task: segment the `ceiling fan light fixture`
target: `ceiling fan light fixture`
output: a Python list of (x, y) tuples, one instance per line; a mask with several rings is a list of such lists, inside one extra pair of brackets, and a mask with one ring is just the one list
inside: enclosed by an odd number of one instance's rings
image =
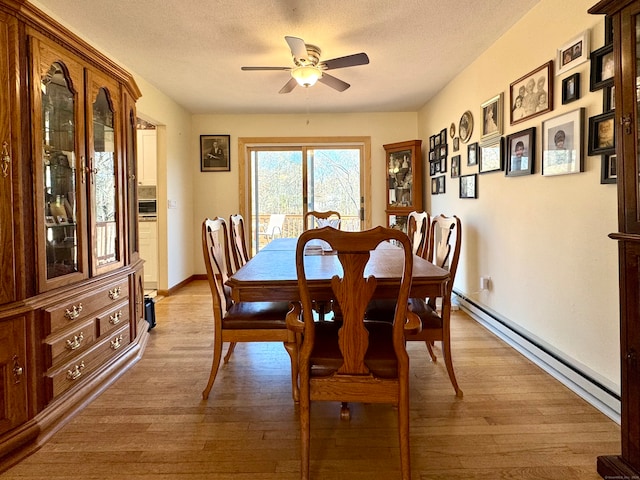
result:
[(314, 85), (322, 75), (322, 71), (316, 66), (306, 65), (308, 66), (300, 66), (295, 68), (291, 70), (291, 74), (298, 84), (303, 87), (310, 87)]

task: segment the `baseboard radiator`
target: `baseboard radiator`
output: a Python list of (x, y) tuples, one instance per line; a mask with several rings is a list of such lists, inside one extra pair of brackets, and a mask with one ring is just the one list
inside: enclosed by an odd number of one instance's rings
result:
[(454, 289), (454, 302), (473, 319), (563, 384), (618, 424), (620, 424), (621, 405), (620, 394), (615, 392), (615, 387), (605, 385), (605, 381), (599, 381), (594, 373), (590, 373), (586, 367), (576, 365), (557, 351), (518, 328), (506, 319), (470, 298)]

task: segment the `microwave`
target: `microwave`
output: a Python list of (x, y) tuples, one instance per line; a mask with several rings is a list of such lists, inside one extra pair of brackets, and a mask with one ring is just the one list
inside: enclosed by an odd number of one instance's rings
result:
[(156, 199), (139, 199), (138, 204), (138, 212), (140, 217), (157, 217), (157, 203)]

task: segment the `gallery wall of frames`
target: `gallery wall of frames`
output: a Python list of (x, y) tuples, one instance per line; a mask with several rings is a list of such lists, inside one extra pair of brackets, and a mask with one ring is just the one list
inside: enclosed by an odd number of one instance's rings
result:
[[(534, 68), (510, 84), (505, 92), (500, 92), (480, 105), (475, 119), (472, 110), (465, 111), (459, 119), (454, 119), (449, 126), (430, 136), (428, 155), (431, 195), (445, 194), (447, 171), (451, 180), (449, 186), (458, 184), (459, 198), (477, 199), (479, 195), (479, 183), (482, 175), (500, 172), (509, 177), (533, 175), (537, 172), (545, 176), (572, 174), (584, 172), (584, 156), (601, 155), (601, 184), (616, 184), (615, 127), (614, 123), (615, 103), (613, 41), (612, 21), (607, 17), (605, 23), (604, 46), (590, 51), (590, 30), (586, 30), (557, 48), (555, 58)], [(585, 108), (581, 107), (553, 116), (554, 101), (564, 106), (580, 99), (582, 86), (588, 84), (590, 92), (603, 91), (603, 112), (585, 119)], [(541, 120), (540, 125), (531, 127), (503, 136), (505, 122), (512, 126), (537, 117)], [(575, 67), (590, 61), (589, 80), (581, 79), (580, 72), (572, 73)], [(467, 167), (477, 167), (477, 173), (461, 175), (461, 166), (464, 161)], [(475, 127), (480, 132), (480, 142), (468, 143)], [(554, 76), (561, 76), (561, 92), (554, 92)], [(539, 138), (541, 147), (538, 152), (536, 146)]]

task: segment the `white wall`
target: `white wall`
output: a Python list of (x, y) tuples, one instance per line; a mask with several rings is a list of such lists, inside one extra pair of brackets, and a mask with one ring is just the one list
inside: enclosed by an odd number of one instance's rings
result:
[[(386, 220), (384, 209), (386, 204), (385, 175), (386, 174), (384, 144), (414, 139), (418, 138), (417, 121), (417, 112), (401, 113), (345, 114), (327, 115), (198, 115), (193, 117), (192, 143), (192, 158), (199, 158), (199, 136), (205, 134), (211, 135), (224, 134), (231, 134), (231, 172), (199, 172), (199, 164), (193, 164), (195, 205), (193, 229), (199, 240), (201, 223), (205, 217), (220, 216), (226, 218), (231, 214), (239, 211), (238, 137), (317, 137), (340, 136), (371, 136), (372, 200), (372, 221), (374, 225), (384, 224)], [(201, 250), (196, 246), (193, 253), (197, 273), (205, 273)]]
[[(192, 249), (200, 237), (194, 237), (193, 222), (194, 197), (192, 164), (199, 165), (197, 156), (192, 156), (191, 143), (191, 115), (176, 103), (145, 80), (135, 76), (136, 82), (143, 95), (136, 104), (138, 115), (158, 126), (158, 162), (157, 179), (158, 215), (159, 289), (166, 290), (189, 278), (194, 272)], [(168, 209), (168, 200), (175, 201), (176, 208)]]
[[(434, 98), (419, 113), (419, 131), (424, 143), (429, 137), (457, 121), (465, 110), (471, 110), (476, 122), (470, 142), (480, 141), (481, 104), (501, 92), (505, 95), (505, 135), (535, 126), (537, 130), (537, 148), (535, 172), (533, 176), (505, 177), (503, 171), (478, 175), (478, 200), (459, 199), (459, 183), (447, 174), (445, 195), (427, 195), (430, 213), (458, 214), (463, 224), (463, 251), (454, 288), (540, 341), (614, 390), (619, 392), (619, 325), (617, 259), (617, 244), (606, 236), (617, 229), (616, 186), (600, 184), (600, 156), (587, 157), (588, 117), (602, 112), (602, 91), (589, 92), (589, 61), (560, 76), (554, 76), (554, 111), (514, 126), (509, 126), (509, 84), (557, 56), (555, 50), (588, 28), (591, 33), (591, 51), (604, 45), (604, 22), (602, 17), (586, 14), (593, 0), (565, 0), (560, 11), (557, 0), (542, 0), (536, 7)], [(580, 107), (585, 107), (585, 173), (548, 177), (540, 174), (541, 122)], [(561, 104), (561, 79), (580, 71), (582, 99), (566, 105)], [(480, 275), (491, 276), (492, 290), (478, 293)], [(466, 167), (466, 145), (462, 145), (462, 174), (477, 173), (478, 167)]]

